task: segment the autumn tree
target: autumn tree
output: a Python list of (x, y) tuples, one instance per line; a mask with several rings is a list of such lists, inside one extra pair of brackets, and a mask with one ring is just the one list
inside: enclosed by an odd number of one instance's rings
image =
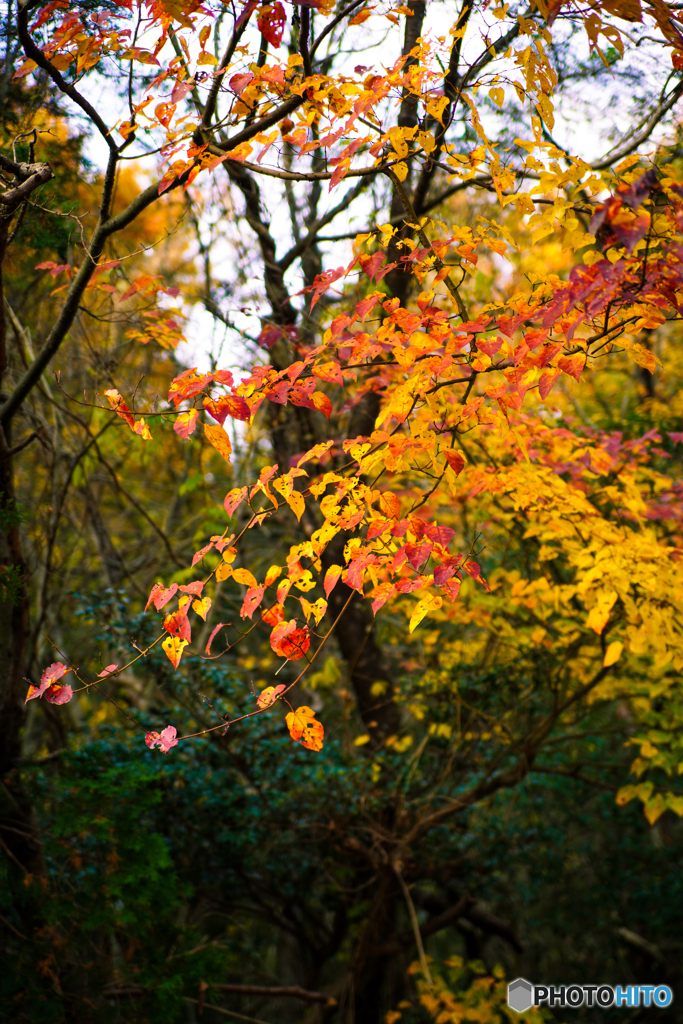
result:
[[(56, 288), (36, 356), (12, 301), (4, 308), (4, 332), (16, 341), (4, 364), (5, 655), (6, 771), (17, 763), (24, 707), (103, 696), (153, 750), (192, 757), (192, 739), (230, 750), (242, 729), (264, 738), (283, 717), (290, 737), (319, 757), (326, 731), (361, 778), (367, 804), (342, 791), (326, 822), (318, 815), (307, 825), (320, 853), (346, 865), (345, 888), (365, 892), (361, 925), (351, 934), (342, 892), (313, 893), (305, 926), (285, 899), (278, 923), (306, 950), (307, 985), (317, 990), (346, 942), (348, 963), (330, 998), (359, 1021), (373, 1022), (406, 994), (406, 956), (417, 951), (427, 1010), (441, 1013), (423, 943), (461, 920), (518, 941), (458, 885), (453, 850), (458, 820), (536, 772), (591, 776), (585, 746), (570, 747), (621, 707), (624, 737), (640, 747), (635, 785), (618, 785), (620, 802), (642, 799), (650, 823), (683, 804), (673, 784), (680, 742), (679, 487), (668, 464), (682, 435), (656, 405), (659, 375), (677, 381), (676, 344), (683, 208), (673, 111), (679, 98), (683, 40), (675, 9), (661, 3), (463, 5), (433, 19), (421, 1), (391, 9), (246, 3), (238, 12), (186, 4), (43, 6), (30, 0), (7, 20), (8, 51), (22, 55), (5, 79), (21, 96), (27, 160), (5, 157), (6, 275), (23, 228), (44, 206), (33, 194), (58, 178), (53, 161), (39, 162), (45, 119), (31, 112), (30, 90), (42, 88), (65, 119), (97, 135), (107, 164), (82, 193), (68, 252), (21, 250)], [(86, 641), (66, 654), (49, 623), (62, 495), (84, 458), (93, 456), (156, 537), (157, 562), (140, 601), (139, 582), (102, 519), (102, 496), (86, 482), (82, 493), (103, 574), (141, 604), (136, 636), (109, 617), (112, 662), (98, 664)], [(50, 436), (31, 404), (40, 388), (72, 423), (74, 452), (65, 477), (49, 478), (56, 493), (32, 627), (14, 465)], [(194, 229), (197, 277), (185, 283), (184, 298), (217, 320), (240, 351), (198, 366), (169, 368), (181, 331), (164, 247), (142, 260), (137, 249), (181, 220)], [(178, 551), (128, 477), (163, 472), (178, 459), (181, 445), (223, 488), (216, 511), (197, 504), (197, 523)], [(85, 321), (115, 329), (127, 317), (132, 354), (124, 375), (104, 365), (92, 381), (61, 364)], [(577, 91), (627, 104), (629, 129), (620, 135), (604, 113), (605, 151), (560, 144)], [(606, 421), (600, 410), (615, 374), (646, 391), (650, 430)], [(174, 690), (177, 723), (132, 693), (147, 664)], [(98, 435), (114, 423), (125, 433), (136, 469), (113, 465)], [(226, 687), (209, 669), (241, 662), (260, 671), (257, 689)], [(557, 768), (551, 751), (565, 743), (577, 754)], [(258, 882), (244, 864), (242, 878), (256, 906)], [(235, 253), (235, 272), (220, 273), (225, 251)], [(249, 227), (248, 240), (230, 232), (234, 217)], [(93, 99), (105, 83), (112, 114)], [(335, 923), (315, 921), (318, 898)], [(133, 157), (147, 170), (126, 172)]]

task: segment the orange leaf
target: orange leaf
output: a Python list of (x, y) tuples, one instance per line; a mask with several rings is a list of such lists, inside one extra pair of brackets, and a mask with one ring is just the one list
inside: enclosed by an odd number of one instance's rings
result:
[(257, 704), (259, 708), (264, 709), (273, 705), (279, 696), (286, 688), (284, 684), (281, 684), (276, 687), (266, 687), (259, 695), (257, 699)]
[(181, 438), (186, 439), (192, 434), (196, 426), (198, 417), (198, 410), (192, 409), (191, 411), (179, 414), (176, 420), (173, 429)]
[(296, 619), (289, 622), (281, 622), (273, 629), (270, 639), (271, 647), (278, 656), (294, 661), (301, 659), (310, 646), (310, 637), (307, 627), (296, 628)]
[(339, 580), (343, 569), (337, 565), (331, 565), (326, 573), (324, 581), (324, 589), (327, 597), (330, 593), (334, 588)]
[(231, 443), (227, 433), (222, 426), (216, 425), (204, 424), (204, 428), (207, 439), (226, 461), (231, 465), (230, 456), (232, 449)]
[(303, 706), (286, 715), (286, 721), (291, 737), (307, 749), (318, 751), (322, 750), (323, 745), (324, 731), (323, 725), (315, 719), (315, 712), (307, 706)]

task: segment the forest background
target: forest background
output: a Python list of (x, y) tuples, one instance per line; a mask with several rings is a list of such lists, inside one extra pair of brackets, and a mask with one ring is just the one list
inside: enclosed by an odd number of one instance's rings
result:
[[(35, 0), (3, 5), (1, 81), (0, 540), (0, 917), (2, 1018), (14, 1021), (250, 1021), (360, 1024), (524, 1020), (506, 1009), (506, 980), (521, 975), (540, 983), (668, 983), (676, 994), (671, 1008), (630, 1010), (631, 1021), (680, 1020), (683, 667), (680, 288), (683, 283), (683, 159), (678, 118), (683, 47), (679, 5), (636, 0), (511, 4), (465, 0), (291, 4)], [(545, 1017), (581, 1021), (613, 1020), (625, 1012), (584, 1009)]]

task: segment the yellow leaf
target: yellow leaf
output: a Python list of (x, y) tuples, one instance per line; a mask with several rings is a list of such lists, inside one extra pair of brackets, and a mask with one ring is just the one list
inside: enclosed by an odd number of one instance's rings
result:
[(212, 54), (207, 52), (202, 52), (199, 56), (197, 60), (197, 65), (217, 65), (218, 61), (216, 57)]
[(667, 808), (667, 801), (663, 794), (658, 793), (645, 804), (644, 811), (646, 817), (651, 826), (652, 826)]
[(202, 599), (195, 600), (192, 604), (193, 609), (205, 622), (212, 603), (211, 598), (207, 596)]
[(177, 669), (183, 653), (184, 649), (188, 644), (188, 640), (181, 640), (177, 637), (168, 636), (162, 643), (162, 647), (175, 669)]
[(239, 568), (233, 571), (233, 577), (236, 582), (243, 584), (249, 587), (253, 587), (257, 586), (257, 581), (253, 574), (247, 569), (243, 568)]
[(617, 599), (617, 593), (613, 591), (605, 593), (605, 592), (599, 594), (595, 604), (588, 614), (586, 625), (600, 635), (608, 621), (610, 612)]
[(232, 451), (232, 446), (228, 435), (222, 426), (218, 425), (204, 424), (204, 428), (207, 439), (226, 461), (231, 465), (230, 455)]
[(355, 746), (361, 746), (367, 744), (371, 738), (369, 734), (365, 734), (358, 736), (354, 739), (353, 744)]
[(636, 797), (640, 798), (643, 802), (647, 801), (654, 788), (652, 782), (648, 782), (637, 785), (631, 785), (623, 787), (619, 790), (616, 797), (616, 801), (619, 806), (623, 806)]
[(218, 582), (222, 582), (229, 578), (233, 572), (232, 566), (227, 563), (222, 561), (218, 566), (216, 570), (216, 579)]
[(619, 641), (615, 641), (610, 643), (606, 650), (603, 662), (603, 667), (608, 667), (616, 663), (619, 659), (623, 650), (623, 643)]
[(401, 183), (406, 179), (408, 172), (407, 166), (403, 161), (393, 166), (393, 171), (396, 176)]
[(499, 108), (503, 108), (502, 107), (504, 100), (504, 88), (497, 86), (499, 87), (494, 87), (489, 90), (489, 95)]
[(300, 742), (305, 748), (316, 751), (322, 750), (324, 731), (323, 724), (315, 719), (315, 712), (309, 707), (303, 706), (286, 715), (286, 723), (292, 739)]
[(266, 575), (265, 580), (265, 586), (268, 587), (279, 577), (282, 571), (281, 567), (274, 565), (269, 568), (269, 569)]
[(305, 509), (305, 502), (303, 497), (298, 491), (292, 491), (292, 493), (285, 496), (288, 504), (296, 516), (299, 522)]
[(683, 796), (678, 796), (674, 793), (668, 792), (666, 795), (667, 806), (676, 813), (679, 817), (683, 817)]
[(415, 607), (409, 623), (409, 632), (412, 633), (426, 615), (435, 610), (441, 608), (443, 602), (441, 596), (434, 594), (428, 594), (421, 599)]

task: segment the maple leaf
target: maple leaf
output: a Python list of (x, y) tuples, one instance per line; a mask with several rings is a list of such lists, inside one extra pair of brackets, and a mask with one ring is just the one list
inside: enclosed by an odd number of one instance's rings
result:
[(259, 708), (264, 709), (273, 705), (279, 696), (286, 688), (285, 684), (281, 684), (275, 687), (271, 686), (265, 688), (259, 695), (257, 699), (257, 704)]
[(175, 669), (177, 669), (181, 659), (184, 650), (189, 641), (173, 636), (168, 636), (162, 643), (162, 648), (173, 665)]
[(204, 430), (207, 439), (225, 460), (230, 466), (231, 462), (230, 457), (232, 450), (232, 446), (228, 435), (222, 426), (218, 425), (204, 424)]
[(321, 751), (323, 746), (324, 732), (323, 724), (315, 719), (315, 711), (306, 706), (301, 706), (295, 711), (288, 713), (286, 717), (286, 723), (291, 737), (307, 749), (315, 751)]

